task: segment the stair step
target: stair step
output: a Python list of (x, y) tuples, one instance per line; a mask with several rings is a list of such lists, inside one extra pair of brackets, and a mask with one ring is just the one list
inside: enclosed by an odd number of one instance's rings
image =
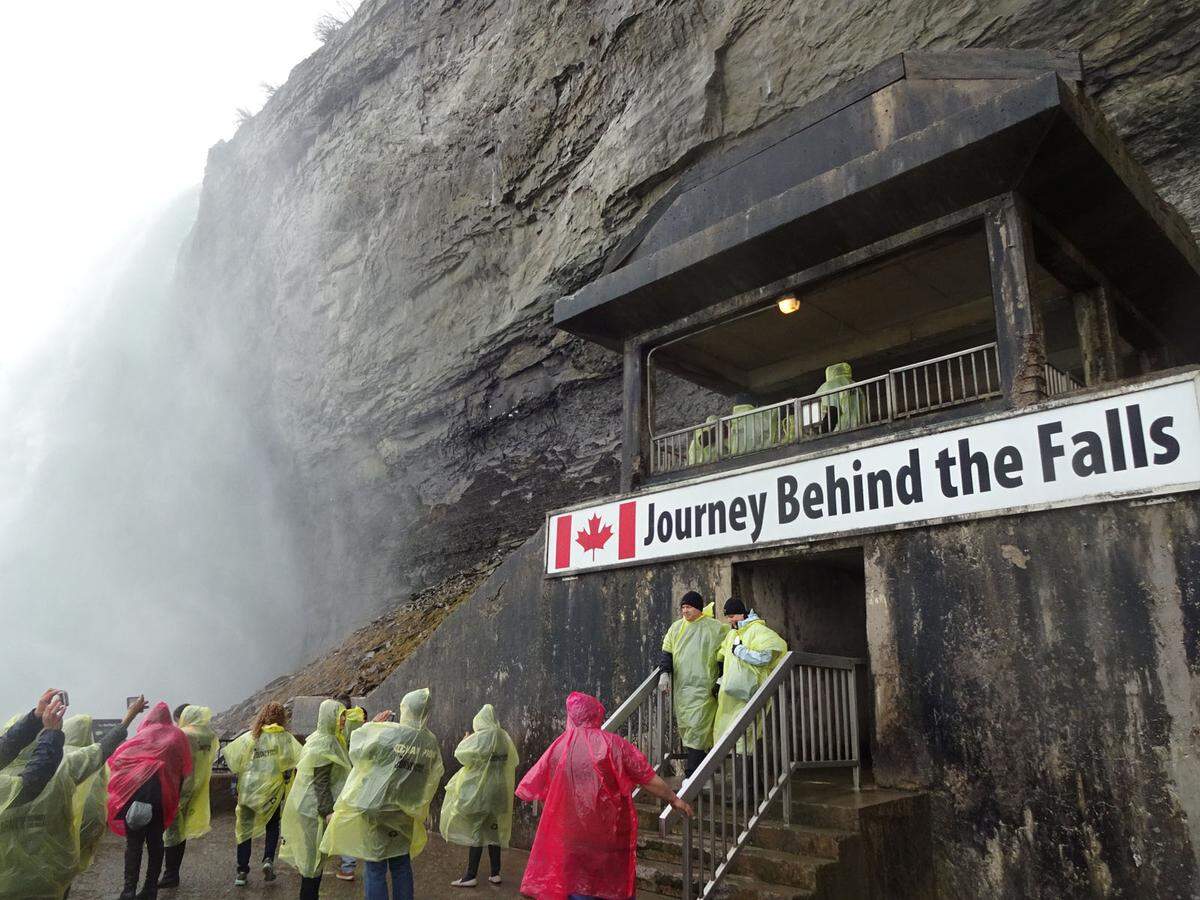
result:
[[(811, 900), (814, 896), (812, 890), (769, 883), (745, 876), (730, 874), (723, 879), (720, 887), (713, 896), (722, 900)], [(681, 897), (683, 881), (681, 867), (677, 864), (664, 861), (638, 861), (637, 870), (638, 898), (649, 896), (651, 892), (673, 898)]]
[[(837, 865), (836, 859), (808, 855), (747, 845), (739, 851), (730, 866), (729, 874), (744, 876), (771, 884), (813, 890), (818, 886), (819, 872), (824, 868)], [(639, 834), (637, 845), (639, 859), (650, 863), (665, 862), (678, 863), (682, 853), (682, 838), (674, 835), (666, 837)], [(703, 857), (711, 863), (713, 854), (706, 850)]]
[[(770, 850), (784, 851), (802, 855), (836, 860), (844, 856), (843, 848), (861, 841), (861, 834), (852, 831), (808, 825), (790, 824), (768, 819), (759, 820), (752, 833), (748, 846)], [(661, 840), (656, 822), (653, 826), (641, 829), (639, 834), (648, 838)], [(674, 829), (668, 838), (676, 848), (680, 845), (679, 829)]]

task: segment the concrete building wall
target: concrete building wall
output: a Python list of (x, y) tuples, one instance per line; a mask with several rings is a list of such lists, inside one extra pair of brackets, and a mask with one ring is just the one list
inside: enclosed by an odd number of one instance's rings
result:
[[(1116, 503), (895, 532), (863, 539), (867, 645), (875, 688), (874, 774), (879, 784), (930, 791), (933, 799), (934, 843), (939, 894), (946, 897), (1195, 896), (1198, 889), (1196, 848), (1200, 846), (1200, 642), (1200, 498), (1191, 496)], [(612, 709), (650, 670), (679, 595), (690, 588), (721, 599), (745, 579), (747, 557), (687, 560), (557, 580), (542, 579), (544, 543), (540, 534), (516, 553), (369, 698), (372, 710), (397, 704), (405, 691), (429, 684), (434, 690), (433, 724), (447, 757), (480, 704), (492, 701), (521, 749), (525, 768), (562, 728), (564, 696), (573, 688), (595, 693)], [(759, 590), (778, 598), (789, 563), (756, 563), (752, 568)]]
[(1195, 897), (1200, 832), (1200, 677), (1197, 623), (1200, 619), (1200, 501), (1192, 494), (1180, 499), (1125, 502), (889, 534), (872, 539), (867, 546), (868, 629), (876, 691), (875, 775), (883, 783), (932, 791), (939, 887), (944, 896), (1078, 896)]

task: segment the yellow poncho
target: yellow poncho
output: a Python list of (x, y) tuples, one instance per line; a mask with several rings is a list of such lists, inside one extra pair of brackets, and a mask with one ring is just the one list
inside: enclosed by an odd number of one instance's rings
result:
[(473, 733), (462, 740), (455, 751), (455, 757), (463, 766), (447, 783), (440, 821), (441, 834), (447, 842), (469, 847), (480, 847), (489, 844), (507, 848), (511, 837), (512, 811), (518, 755), (515, 746), (507, 732), (497, 722), (493, 706), (486, 703), (472, 721)]
[[(80, 851), (78, 872), (83, 873), (93, 861), (98, 842), (107, 830), (107, 798), (108, 770), (106, 765), (102, 765), (77, 785), (74, 797), (75, 826), (78, 830)], [(64, 720), (63, 727), (65, 745), (64, 752), (88, 749), (95, 743), (92, 726), (92, 717), (87, 715), (77, 715)]]
[[(728, 630), (719, 651), (723, 667), (713, 731), (714, 742), (720, 739), (753, 693), (766, 679), (777, 664), (780, 657), (787, 649), (787, 643), (760, 619), (754, 616), (743, 621), (738, 628)], [(754, 666), (738, 658), (733, 652), (734, 642), (737, 638), (748, 649), (754, 651), (770, 651), (772, 655), (770, 662), (762, 666)], [(745, 750), (744, 744), (739, 744), (739, 750)]]
[(280, 857), (295, 866), (301, 876), (313, 878), (321, 874), (325, 859), (319, 849), (325, 828), (324, 818), (319, 814), (317, 794), (314, 783), (314, 772), (320, 768), (330, 766), (330, 788), (333, 798), (337, 798), (350, 771), (350, 760), (339, 734), (339, 720), (345, 708), (336, 700), (326, 699), (319, 708), (316, 730), (306, 739), (297, 767), (297, 774), (284, 806), (281, 822), (282, 845)]
[(212, 711), (207, 707), (188, 705), (181, 711), (178, 724), (188, 739), (193, 761), (193, 772), (185, 778), (181, 790), (179, 811), (172, 825), (164, 833), (164, 846), (170, 847), (206, 834), (210, 829), (211, 802), (210, 797), (210, 785), (213, 763), (220, 749), (219, 740), (211, 727)]
[[(76, 823), (75, 800), (77, 787), (97, 773), (103, 764), (102, 753), (99, 743), (82, 748), (65, 748), (62, 762), (43, 791), (32, 802), (0, 811), (0, 900), (60, 900), (79, 870), (80, 857), (79, 830)], [(18, 776), (32, 756), (34, 746), (31, 742), (5, 771), (5, 775)]]
[(286, 792), (286, 774), (295, 769), (302, 748), (298, 741), (280, 725), (272, 724), (264, 726), (257, 742), (251, 732), (244, 733), (224, 748), (223, 756), (232, 773), (238, 776), (238, 797), (235, 820), (235, 838), (239, 843), (264, 834), (268, 823), (283, 800)]
[(370, 861), (380, 861), (403, 855), (418, 856), (428, 839), (423, 824), (444, 770), (437, 738), (425, 727), (428, 711), (429, 689), (422, 689), (408, 693), (401, 702), (401, 717), (398, 723), (367, 723), (355, 731), (350, 742), (351, 773), (338, 799), (320, 846), (321, 853), (345, 855)]
[(680, 618), (672, 623), (662, 642), (662, 649), (672, 655), (672, 697), (674, 713), (681, 740), (685, 747), (700, 750), (710, 749), (713, 741), (713, 724), (717, 703), (712, 694), (712, 688), (716, 681), (718, 652), (722, 642), (729, 629), (713, 619), (710, 613), (705, 612), (693, 622)]

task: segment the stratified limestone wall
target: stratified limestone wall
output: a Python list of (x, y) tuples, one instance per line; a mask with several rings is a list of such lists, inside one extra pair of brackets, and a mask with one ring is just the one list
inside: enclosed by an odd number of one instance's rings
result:
[[(1200, 10), (1189, 0), (1074, 2), (1031, 0), (813, 3), (809, 0), (658, 0), (390, 2), (367, 0), (353, 20), (318, 53), (299, 65), (258, 116), (210, 153), (197, 227), (182, 259), (181, 300), (233, 368), (229, 399), (246, 403), (291, 483), (314, 643), (327, 643), (432, 579), (463, 569), (538, 529), (544, 510), (613, 489), (619, 417), (618, 358), (556, 333), (549, 324), (552, 301), (596, 275), (607, 253), (685, 165), (905, 48), (1034, 47), (1083, 50), (1090, 76), (1089, 88), (1165, 193), (1194, 222), (1200, 221)], [(686, 402), (678, 393), (659, 404), (670, 411)]]
[(1196, 897), (1200, 888), (1200, 499), (1193, 493), (1180, 500), (1128, 502), (906, 532), (875, 538), (867, 546), (868, 635), (876, 689), (875, 773), (880, 782), (932, 791), (939, 887), (944, 896), (1062, 897), (1067, 896)]

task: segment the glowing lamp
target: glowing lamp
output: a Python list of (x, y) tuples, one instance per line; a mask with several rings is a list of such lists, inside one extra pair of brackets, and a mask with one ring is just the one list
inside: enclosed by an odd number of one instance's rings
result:
[(782, 297), (777, 301), (777, 306), (780, 312), (785, 315), (789, 315), (795, 313), (800, 307), (800, 300), (795, 296), (790, 294)]

